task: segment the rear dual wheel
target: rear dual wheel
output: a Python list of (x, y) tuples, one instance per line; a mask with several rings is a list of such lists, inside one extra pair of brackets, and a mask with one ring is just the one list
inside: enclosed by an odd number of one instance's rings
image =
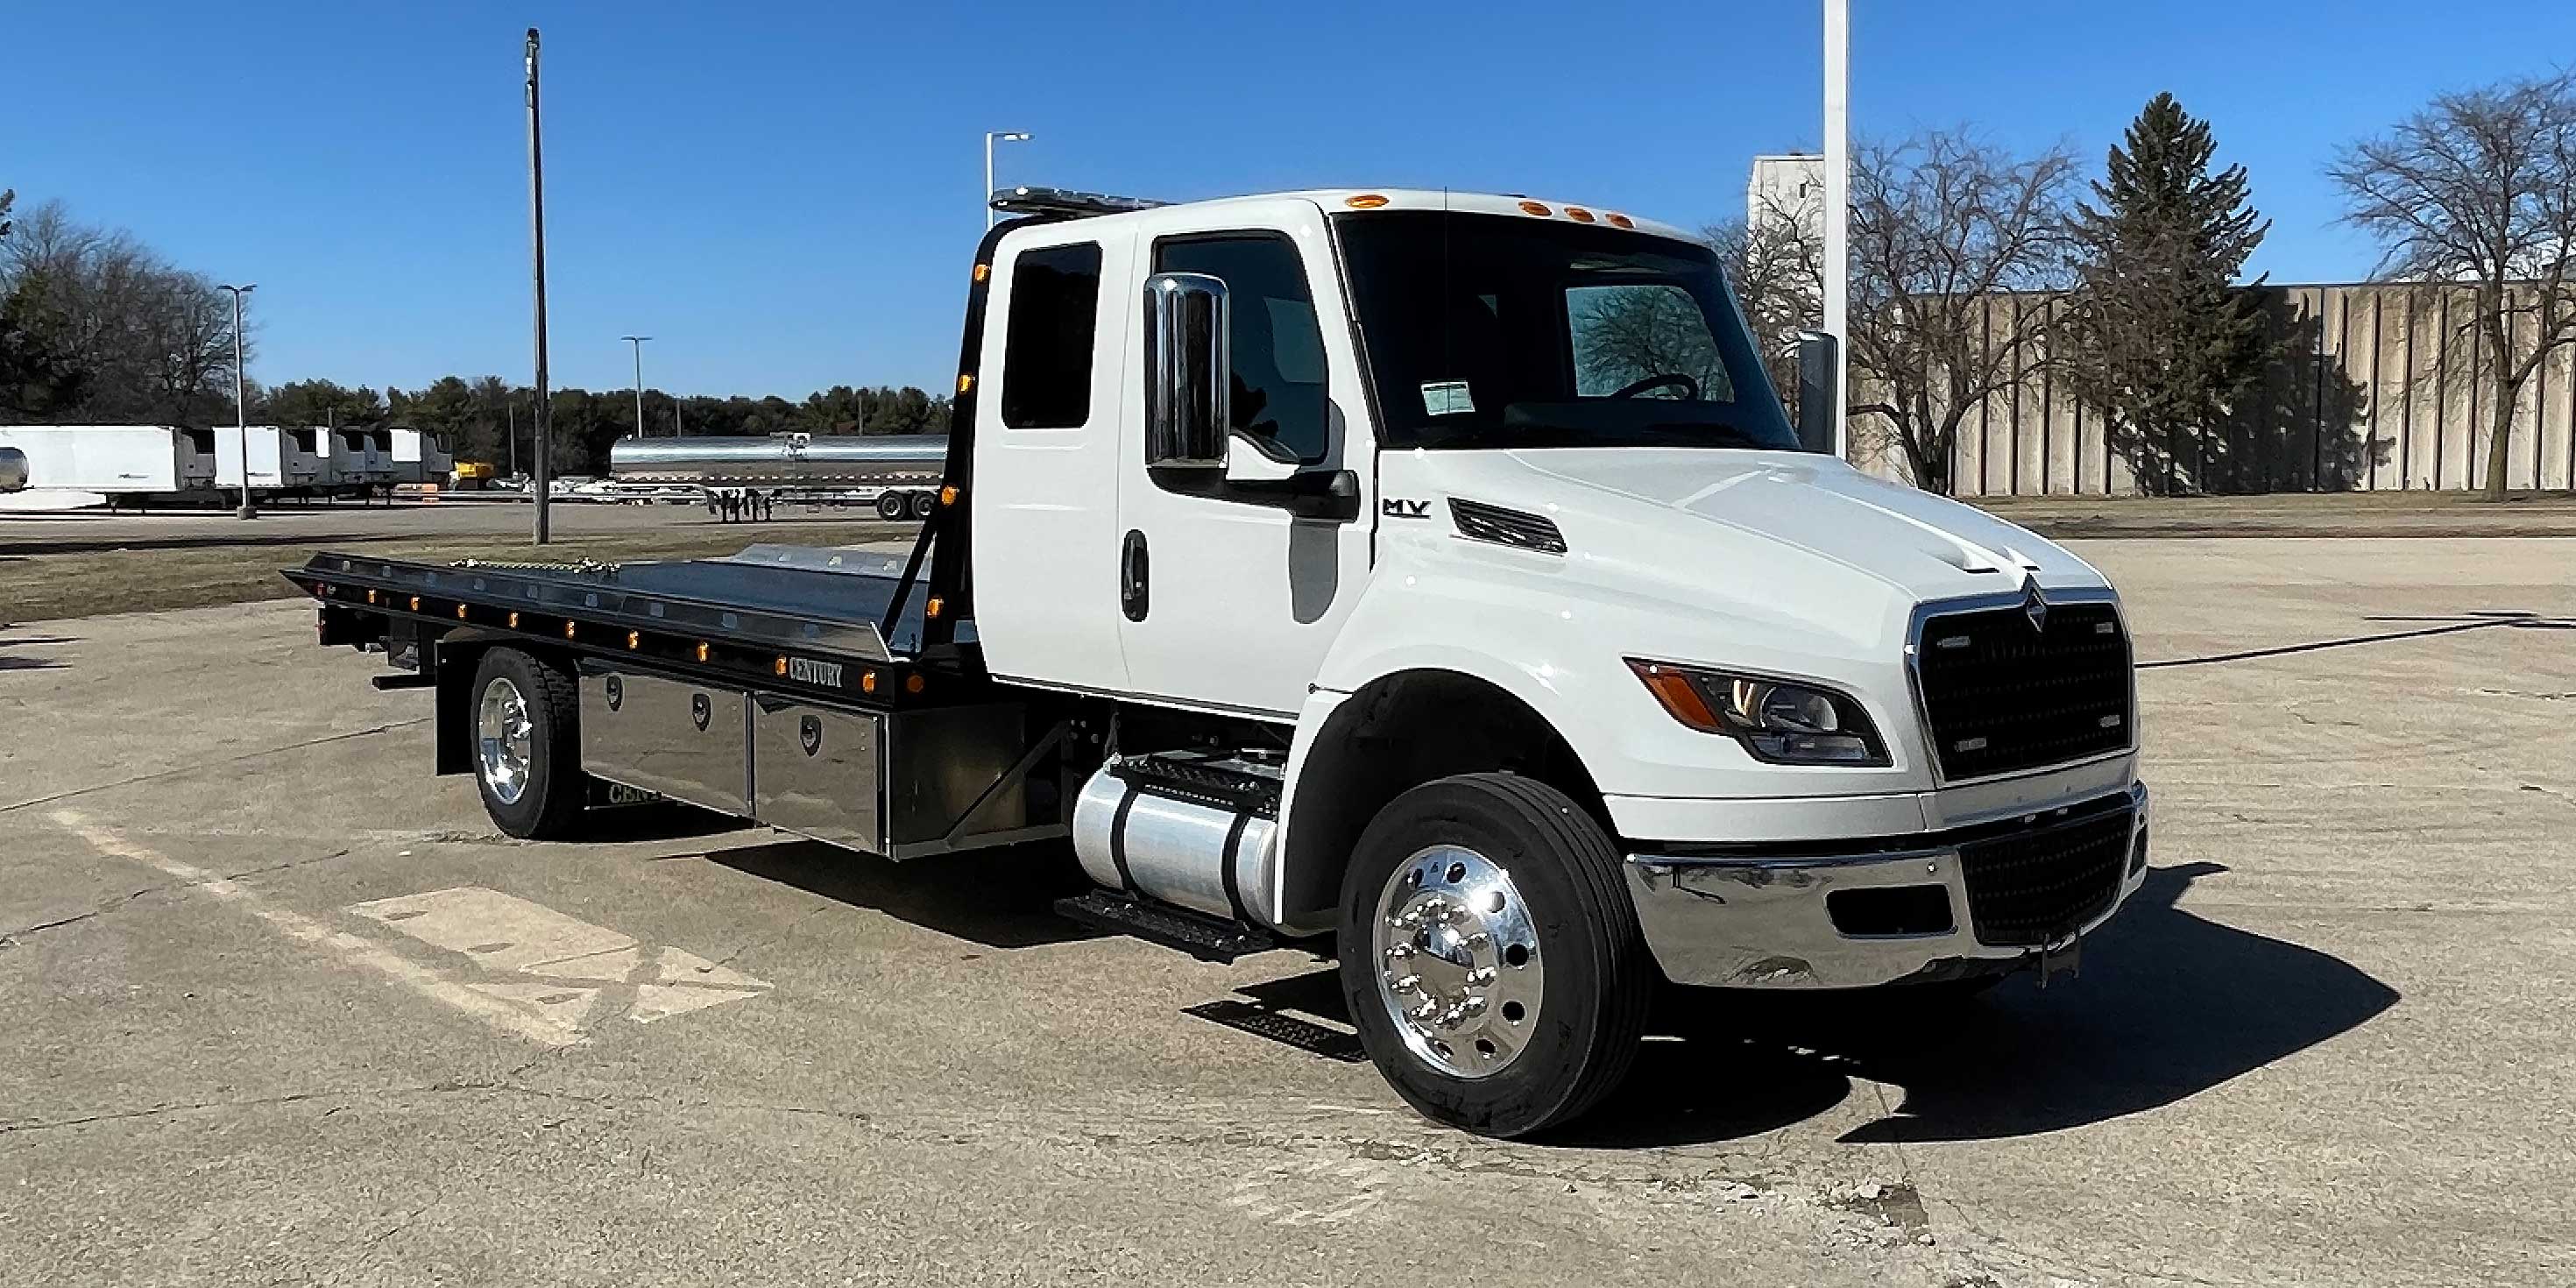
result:
[(472, 757), (479, 792), (488, 815), (504, 834), (523, 839), (564, 839), (577, 831), (587, 804), (589, 781), (579, 764), (578, 693), (572, 674), (518, 648), (494, 648), (483, 653), (472, 683)]
[(1383, 809), (1364, 832), (1345, 877), (1339, 933), (1340, 983), (1364, 1047), (1399, 1095), (1427, 1117), (1480, 1134), (1516, 1138), (1568, 1122), (1593, 1108), (1627, 1076), (1643, 1033), (1655, 972), (1643, 944), (1615, 848), (1603, 827), (1562, 791), (1513, 774), (1479, 773), (1442, 779), (1407, 791)]

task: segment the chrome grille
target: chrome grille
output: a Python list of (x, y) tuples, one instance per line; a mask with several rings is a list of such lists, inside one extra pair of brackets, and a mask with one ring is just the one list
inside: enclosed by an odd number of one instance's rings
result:
[(2134, 743), (2130, 645), (2114, 603), (2094, 601), (2049, 604), (2037, 624), (2021, 605), (1935, 615), (1924, 620), (1917, 642), (1917, 676), (1925, 720), (1944, 779), (1959, 781), (2061, 764), (2127, 748)]

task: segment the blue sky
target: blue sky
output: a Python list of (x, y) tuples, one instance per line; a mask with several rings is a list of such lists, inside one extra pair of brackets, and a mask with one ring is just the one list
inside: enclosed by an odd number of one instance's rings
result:
[[(1747, 157), (1816, 142), (1819, 84), (1817, 4), (1657, 3), (986, 5), (767, 4), (169, 4), (28, 3), (0, 22), (15, 52), (0, 109), (0, 185), (137, 233), (187, 267), (259, 284), (254, 377), (416, 385), (442, 373), (528, 375), (527, 246), (520, 33), (544, 28), (553, 371), (557, 384), (615, 389), (631, 379), (622, 333), (648, 332), (647, 381), (694, 393), (802, 393), (834, 383), (944, 384), (952, 373), (986, 128), (1035, 131), (1001, 153), (1001, 179), (1181, 198), (1299, 186), (1416, 184), (1551, 194), (1694, 225), (1741, 211)], [(2129, 4), (1853, 0), (1854, 129), (1868, 135), (1969, 123), (2009, 147), (2075, 146), (2089, 171), (2142, 102), (2168, 88), (2217, 127), (2222, 160), (2245, 163), (2274, 232), (2254, 263), (2281, 281), (2352, 279), (2372, 268), (2372, 249), (2341, 229), (2319, 169), (2339, 142), (2383, 128), (2437, 91), (2535, 70), (2576, 48), (2576, 5), (2453, 0), (2438, 11), (2375, 0)], [(2509, 31), (2504, 54), (2459, 33)]]

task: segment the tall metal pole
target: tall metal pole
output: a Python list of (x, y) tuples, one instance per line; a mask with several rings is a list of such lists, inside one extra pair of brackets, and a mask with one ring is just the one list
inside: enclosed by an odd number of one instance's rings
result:
[(639, 439), (647, 435), (642, 394), (643, 388), (641, 375), (640, 356), (641, 343), (653, 337), (647, 336), (628, 335), (620, 338), (630, 343), (633, 349), (635, 375), (634, 382), (635, 422)]
[(550, 398), (547, 363), (547, 326), (540, 103), (539, 31), (532, 26), (526, 33), (525, 58), (532, 224), (534, 300), (534, 396), (532, 412), (532, 487), (534, 498), (533, 543), (544, 546), (550, 539)]
[(223, 285), (218, 288), (231, 292), (233, 298), (237, 428), (241, 475), (241, 495), (236, 517), (246, 520), (256, 518), (257, 512), (252, 498), (249, 456), (247, 446), (245, 353), (243, 330), (243, 295), (256, 289), (256, 283), (240, 285)]
[(505, 436), (509, 476), (516, 477), (518, 473), (516, 453), (515, 400), (505, 400)]
[(989, 200), (994, 189), (994, 146), (997, 141), (1029, 141), (1034, 135), (1025, 131), (985, 131), (984, 136), (984, 180), (983, 189), (979, 196), (979, 204), (983, 206), (986, 214), (988, 230), (995, 224), (996, 217)]
[(1848, 331), (1848, 226), (1850, 162), (1848, 140), (1848, 0), (1823, 0), (1824, 230), (1823, 301), (1825, 330), (1835, 336), (1836, 370), (1834, 374), (1835, 450), (1839, 457), (1849, 460)]

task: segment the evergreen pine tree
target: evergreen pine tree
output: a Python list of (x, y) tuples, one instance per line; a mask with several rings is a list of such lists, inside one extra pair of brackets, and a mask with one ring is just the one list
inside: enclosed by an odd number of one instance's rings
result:
[(2277, 354), (2254, 282), (2239, 286), (2235, 278), (2270, 227), (2249, 204), (2246, 173), (2241, 165), (2210, 173), (2215, 146), (2208, 123), (2190, 116), (2168, 92), (2150, 100), (2108, 155), (2104, 179), (2092, 184), (2094, 202), (2079, 204), (2070, 230), (2077, 255), (2077, 281), (2060, 339), (2079, 397), (2105, 414), (2111, 450), (2129, 463), (2142, 489), (2151, 492), (2208, 491), (2232, 477), (2227, 426)]

